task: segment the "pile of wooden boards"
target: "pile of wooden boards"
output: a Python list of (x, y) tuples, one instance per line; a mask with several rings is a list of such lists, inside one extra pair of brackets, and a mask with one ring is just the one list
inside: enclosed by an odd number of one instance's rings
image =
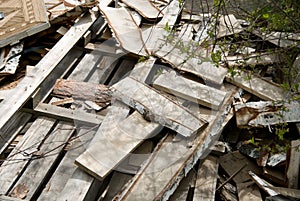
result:
[[(49, 49), (45, 55), (19, 82), (15, 88), (1, 92), (0, 111), (4, 114), (0, 116), (0, 147), (2, 160), (0, 168), (0, 200), (84, 200), (88, 201), (93, 200), (228, 200), (262, 200), (262, 197), (274, 196), (297, 197), (299, 193), (299, 161), (298, 140), (291, 141), (292, 147), (289, 152), (290, 156), (275, 162), (271, 160), (273, 156), (265, 154), (254, 158), (264, 160), (255, 164), (251, 154), (256, 150), (244, 143), (239, 147), (239, 151), (229, 151), (230, 147), (237, 143), (238, 139), (232, 130), (248, 128), (263, 128), (288, 122), (292, 124), (300, 121), (298, 102), (284, 103), (286, 95), (280, 86), (260, 74), (240, 70), (234, 71), (235, 75), (227, 73), (229, 68), (241, 65), (259, 65), (270, 66), (281, 61), (276, 60), (277, 55), (256, 53), (255, 48), (249, 55), (257, 60), (245, 60), (238, 54), (229, 55), (220, 62), (218, 67), (211, 59), (211, 54), (219, 49), (212, 44), (203, 47), (204, 43), (210, 43), (208, 33), (210, 24), (214, 22), (209, 14), (198, 15), (187, 13), (187, 8), (179, 1), (143, 1), (123, 0), (119, 2), (110, 0), (94, 1), (87, 1), (89, 8), (77, 1), (53, 1), (47, 0), (46, 4), (51, 22), (58, 24), (68, 17), (76, 19), (70, 27), (65, 27), (61, 37), (54, 46)], [(239, 20), (232, 15), (224, 15), (219, 20), (217, 39), (244, 32)], [(276, 187), (259, 178), (262, 176), (270, 178), (272, 167), (281, 168), (284, 162), (288, 174), (285, 179), (280, 178), (273, 183), (289, 188)], [(228, 146), (226, 137), (233, 139), (232, 144)], [(61, 10), (70, 9), (65, 15), (61, 15)], [(261, 195), (258, 187), (267, 192)], [(231, 27), (226, 26), (229, 21), (233, 22)], [(249, 142), (245, 139), (240, 142)]]

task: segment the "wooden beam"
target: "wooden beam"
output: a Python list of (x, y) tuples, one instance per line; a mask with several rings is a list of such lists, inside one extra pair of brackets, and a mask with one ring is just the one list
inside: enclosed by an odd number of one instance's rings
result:
[(132, 78), (129, 77), (122, 80), (112, 87), (114, 97), (119, 100), (138, 110), (141, 114), (145, 115), (153, 121), (161, 124), (178, 132), (182, 135), (186, 137), (190, 137), (197, 133), (200, 129), (206, 125), (206, 121), (202, 119), (198, 118), (192, 114), (187, 110), (174, 102), (163, 96), (158, 92), (154, 90), (150, 87)]
[(59, 63), (70, 50), (78, 41), (89, 28), (95, 20), (97, 18), (92, 14), (88, 13), (81, 18), (62, 38), (43, 58), (36, 66), (36, 68), (27, 76), (22, 80), (14, 90), (14, 92), (10, 98), (2, 101), (0, 104), (0, 110), (7, 115), (0, 116), (0, 128), (4, 126), (10, 119), (26, 102), (34, 93), (43, 82), (53, 71)]
[(177, 96), (182, 98), (199, 104), (210, 108), (217, 109), (220, 107), (225, 97), (226, 93), (217, 89), (202, 84), (185, 78), (179, 75), (174, 71), (163, 71), (161, 75), (156, 78), (153, 83), (153, 86), (158, 89), (166, 92), (177, 97)]

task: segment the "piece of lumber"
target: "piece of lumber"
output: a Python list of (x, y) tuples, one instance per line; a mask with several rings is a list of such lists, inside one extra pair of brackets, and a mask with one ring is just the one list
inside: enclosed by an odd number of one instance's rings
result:
[(85, 46), (85, 50), (86, 49), (93, 52), (92, 53), (96, 55), (100, 53), (101, 55), (106, 56), (115, 56), (117, 57), (126, 56), (126, 52), (120, 48), (117, 44), (116, 40), (112, 39), (109, 39), (101, 43), (96, 43), (98, 42), (93, 43), (89, 43)]
[(259, 190), (257, 186), (253, 184), (255, 183), (251, 181), (250, 182), (238, 183), (237, 186), (239, 201), (262, 201), (262, 198)]
[(110, 86), (116, 83), (120, 80), (126, 76), (130, 73), (131, 73), (131, 69), (135, 66), (134, 65), (136, 62), (132, 60), (126, 60), (126, 59), (121, 62), (121, 63), (118, 67), (111, 80), (110, 80), (108, 85), (110, 85)]
[[(140, 167), (141, 167), (144, 162), (149, 158), (149, 156), (152, 152), (154, 148), (154, 144), (153, 142), (149, 140), (146, 140), (130, 154), (128, 158), (128, 164), (133, 166)], [(156, 125), (158, 126), (157, 123)], [(154, 122), (153, 124), (155, 124)]]
[(90, 146), (86, 152), (78, 157), (75, 162), (78, 166), (97, 178), (101, 180), (107, 176), (109, 172), (115, 168), (121, 161), (145, 139), (156, 134), (160, 129), (157, 125), (146, 121), (142, 117), (137, 111), (132, 114), (124, 120), (119, 122), (110, 130), (102, 133), (101, 138), (99, 136), (97, 139), (96, 145)]
[(236, 34), (242, 31), (243, 30), (239, 22), (232, 13), (228, 15), (222, 15), (219, 19), (219, 29), (217, 34), (217, 38), (218, 38), (230, 35)]
[(122, 48), (132, 53), (139, 55), (148, 55), (145, 45), (142, 38), (142, 34), (140, 29), (133, 19), (129, 11), (123, 7), (118, 8), (106, 7), (102, 6), (104, 7), (100, 7), (100, 11), (104, 16), (108, 24)]
[(111, 103), (111, 95), (112, 93), (108, 86), (101, 84), (97, 84), (86, 82), (80, 82), (68, 80), (60, 79), (58, 79), (55, 84), (52, 94), (59, 97), (64, 98), (70, 98), (70, 97), (76, 100), (87, 100), (96, 102), (100, 107), (104, 107)]
[(35, 1), (15, 0), (9, 0), (4, 2), (1, 2), (0, 9), (5, 14), (5, 18), (0, 21), (1, 32), (0, 33), (0, 48), (20, 40), (28, 36), (32, 35), (48, 28), (50, 25), (48, 22), (48, 18), (46, 14), (46, 10), (44, 4), (44, 2), (39, 0)]
[(47, 137), (39, 149), (35, 154), (36, 158), (30, 162), (26, 169), (20, 177), (17, 182), (13, 187), (9, 194), (13, 197), (15, 190), (22, 186), (22, 188), (26, 189), (26, 199), (36, 199), (35, 197), (43, 186), (43, 181), (47, 179), (47, 176), (52, 170), (55, 166), (56, 161), (60, 159), (58, 158), (66, 143), (74, 132), (74, 127), (72, 123), (60, 122), (54, 129)]
[(148, 86), (132, 78), (128, 77), (115, 84), (112, 88), (114, 97), (119, 100), (138, 110), (142, 114), (146, 116), (153, 121), (176, 131), (185, 137), (189, 137), (195, 135), (202, 127), (206, 125), (206, 121), (198, 118), (181, 106), (170, 100)]
[(138, 1), (139, 2), (132, 0), (122, 0), (123, 3), (137, 11), (137, 12), (145, 18), (149, 20), (156, 20), (161, 17), (162, 17), (162, 14), (160, 10), (155, 6), (154, 6), (150, 0), (146, 0)]
[[(129, 200), (131, 201), (144, 199), (147, 200), (167, 200), (174, 191), (184, 177), (192, 168), (197, 162), (199, 158), (203, 157), (207, 152), (211, 144), (218, 139), (221, 132), (228, 121), (232, 118), (233, 114), (229, 112), (233, 94), (236, 94), (236, 88), (231, 86), (225, 85), (227, 86), (228, 94), (220, 111), (212, 112), (210, 109), (209, 122), (210, 122), (207, 128), (200, 132), (190, 145), (188, 147), (188, 142), (184, 140), (177, 142), (173, 142), (173, 137), (169, 136), (162, 140), (153, 152), (154, 154), (132, 180), (132, 181), (120, 195), (119, 200)], [(204, 114), (209, 110), (203, 108), (203, 111), (199, 115)]]
[(225, 97), (226, 93), (222, 91), (185, 78), (179, 75), (174, 71), (163, 71), (161, 75), (160, 75), (154, 80), (153, 85), (156, 88), (171, 94), (177, 97), (177, 96), (182, 98), (199, 104), (210, 108), (217, 109), (220, 107)]
[(0, 168), (0, 183), (1, 185), (0, 194), (7, 194), (11, 188), (13, 184), (19, 176), (19, 173), (22, 172), (23, 168), (27, 166), (31, 158), (35, 152), (36, 152), (46, 136), (47, 136), (54, 125), (55, 120), (48, 118), (43, 117), (39, 117), (32, 125), (29, 129), (24, 135), (22, 139), (6, 159), (3, 163)]
[(20, 199), (7, 196), (3, 195), (0, 195), (0, 200), (5, 201), (30, 201), (25, 199)]
[(236, 104), (235, 106), (236, 118), (237, 126), (242, 127), (263, 127), (271, 125), (274, 125), (286, 122), (300, 122), (300, 112), (299, 110), (300, 106), (298, 102), (282, 103), (276, 103), (269, 101), (261, 101), (259, 102), (250, 102), (242, 104)]
[(299, 186), (300, 162), (300, 140), (295, 140), (291, 141), (290, 155), (290, 159), (287, 172), (288, 186), (290, 188), (292, 188), (297, 189)]
[(276, 101), (277, 100), (283, 100), (284, 96), (282, 88), (278, 85), (272, 82), (266, 80), (256, 75), (241, 71), (239, 71), (233, 76), (230, 74), (227, 75), (226, 78), (227, 81), (247, 91), (264, 100)]
[(281, 187), (268, 186), (268, 188), (275, 191), (280, 194), (284, 196), (287, 196), (293, 198), (300, 198), (300, 190), (298, 189), (287, 188)]
[(28, 113), (21, 112), (17, 112), (12, 118), (5, 126), (0, 129), (0, 154), (3, 154), (6, 149), (8, 148), (11, 143), (19, 133), (26, 125), (29, 120), (31, 119), (32, 115)]
[[(43, 58), (36, 66), (36, 68), (18, 84), (9, 100), (3, 100), (0, 104), (0, 110), (7, 115), (0, 116), (0, 128), (4, 126), (10, 119), (25, 103), (34, 93), (37, 89), (43, 82), (52, 72), (63, 58), (78, 41), (82, 36), (89, 28), (95, 20), (97, 18), (92, 14), (89, 13), (85, 15), (73, 26), (70, 29), (61, 39)], [(13, 103), (14, 107), (10, 107)]]
[[(259, 170), (253, 162), (243, 155), (238, 151), (233, 151), (235, 152), (232, 152), (220, 157), (220, 164), (224, 170), (229, 174), (227, 175), (233, 175), (238, 170), (242, 167), (245, 166), (238, 174), (233, 177), (233, 181), (236, 183), (240, 183), (248, 181), (250, 178), (249, 174), (248, 176), (248, 171), (252, 170), (253, 171), (256, 173), (259, 173)], [(231, 164), (235, 164), (234, 166)]]
[(279, 194), (280, 193), (278, 193), (270, 188), (267, 187), (273, 187), (273, 186), (264, 180), (259, 177), (254, 173), (251, 171), (248, 172), (251, 178), (259, 187), (260, 188), (270, 195), (271, 196), (275, 196)]
[(218, 159), (217, 157), (211, 156), (210, 155), (206, 157), (198, 170), (194, 193), (193, 198), (193, 200), (202, 201), (211, 200), (215, 200), (215, 194), (217, 181), (218, 167), (219, 166)]
[(147, 84), (150, 82), (151, 73), (151, 69), (152, 70), (155, 64), (156, 58), (152, 57), (150, 57), (144, 61), (140, 62), (137, 63), (134, 67), (130, 73), (130, 76), (144, 83), (148, 83)]

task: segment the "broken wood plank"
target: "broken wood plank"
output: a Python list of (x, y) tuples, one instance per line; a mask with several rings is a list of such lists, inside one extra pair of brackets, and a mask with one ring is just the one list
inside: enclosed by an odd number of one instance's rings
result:
[(24, 135), (22, 139), (15, 148), (6, 159), (3, 163), (0, 168), (0, 183), (1, 185), (0, 194), (7, 194), (11, 188), (13, 184), (19, 176), (19, 174), (23, 169), (30, 161), (31, 157), (33, 157), (34, 153), (37, 152), (40, 145), (48, 134), (52, 127), (54, 126), (55, 120), (48, 118), (43, 117), (39, 117), (32, 125), (28, 131)]
[(293, 140), (292, 142), (291, 140), (290, 158), (290, 159), (287, 172), (288, 186), (290, 188), (292, 188), (297, 189), (299, 186), (299, 178), (300, 170), (300, 140)]
[(126, 52), (123, 50), (118, 46), (117, 47), (117, 42), (113, 39), (109, 39), (104, 42), (100, 43), (94, 42), (96, 43), (88, 43), (85, 47), (86, 50), (92, 51), (92, 54), (99, 54), (99, 53), (104, 56), (113, 56), (117, 57), (126, 56)]
[[(36, 68), (18, 84), (9, 100), (3, 100), (0, 104), (0, 110), (7, 115), (0, 116), (0, 128), (4, 126), (9, 120), (25, 103), (34, 93), (37, 89), (43, 82), (52, 72), (63, 58), (78, 41), (82, 36), (89, 28), (95, 20), (97, 18), (92, 14), (88, 13), (81, 18), (62, 38), (43, 58), (36, 66)], [(10, 107), (13, 103), (14, 107)]]
[(189, 137), (195, 135), (202, 127), (206, 125), (206, 121), (198, 118), (185, 109), (174, 102), (166, 98), (156, 91), (152, 89), (148, 86), (130, 77), (124, 79), (119, 82), (112, 88), (114, 97), (119, 100), (138, 110), (142, 114), (148, 117), (153, 121), (161, 124), (169, 128), (173, 129), (185, 137)]
[(122, 47), (126, 50), (132, 53), (139, 55), (148, 55), (148, 52), (143, 41), (141, 31), (138, 26), (133, 19), (129, 11), (123, 7), (118, 8), (106, 7), (102, 6), (104, 7), (100, 7), (100, 12), (104, 15), (106, 20), (107, 20), (108, 24), (115, 36), (121, 46)]
[(171, 94), (177, 97), (178, 96), (182, 98), (205, 106), (210, 108), (217, 109), (220, 107), (225, 97), (226, 93), (217, 89), (196, 82), (185, 78), (179, 75), (177, 75), (175, 71), (165, 71), (154, 80), (153, 85), (156, 88)]
[(251, 171), (248, 172), (251, 177), (252, 180), (263, 190), (271, 196), (275, 196), (279, 194), (275, 191), (267, 187), (273, 187), (273, 186), (264, 180), (259, 177), (254, 173)]
[(104, 107), (111, 103), (111, 95), (112, 93), (108, 86), (101, 84), (97, 84), (86, 82), (80, 82), (68, 80), (60, 79), (58, 79), (55, 84), (53, 91), (53, 95), (63, 98), (70, 97), (76, 100), (88, 100), (96, 102), (100, 107)]
[[(132, 180), (132, 181), (120, 195), (119, 200), (129, 200), (131, 201), (144, 199), (149, 200), (167, 200), (175, 190), (181, 180), (191, 169), (197, 162), (199, 158), (203, 157), (207, 152), (210, 146), (219, 136), (222, 130), (229, 120), (232, 118), (233, 114), (229, 112), (233, 94), (236, 94), (236, 88), (227, 85), (228, 94), (224, 104), (219, 111), (209, 112), (209, 123), (208, 127), (197, 135), (192, 144), (187, 145), (187, 141), (183, 140), (178, 142), (173, 142), (173, 137), (169, 136), (162, 140), (154, 151), (152, 156), (138, 173)], [(204, 114), (208, 110), (203, 108), (203, 114), (201, 110), (199, 115)]]
[(272, 82), (266, 80), (256, 75), (249, 73), (241, 71), (237, 71), (234, 76), (233, 76), (229, 74), (226, 76), (226, 80), (231, 83), (238, 86), (247, 91), (264, 100), (276, 101), (277, 100), (283, 100), (284, 98), (283, 89), (278, 85)]
[(299, 111), (300, 106), (298, 102), (282, 103), (276, 103), (269, 101), (262, 101), (258, 102), (250, 102), (242, 104), (236, 104), (235, 106), (236, 118), (237, 126), (244, 127), (250, 126), (251, 127), (266, 127), (264, 126), (274, 125), (286, 122), (300, 122), (300, 109)]
[(218, 168), (219, 164), (218, 162), (218, 158), (210, 155), (206, 157), (198, 170), (197, 174), (197, 178), (194, 193), (193, 200), (202, 201), (211, 200), (215, 200), (215, 195), (217, 180)]
[(255, 186), (253, 181), (249, 181), (251, 182), (238, 183), (237, 185), (239, 201), (262, 201), (261, 195), (259, 190), (257, 186), (256, 185)]
[(65, 143), (69, 140), (74, 131), (74, 127), (72, 123), (60, 122), (54, 129), (47, 137), (37, 152), (33, 155), (33, 159), (26, 168), (26, 169), (20, 177), (17, 182), (13, 187), (9, 194), (13, 196), (13, 191), (21, 186), (26, 187), (26, 199), (36, 199), (35, 197), (38, 192), (43, 185), (43, 181), (48, 178), (47, 176), (55, 166), (55, 163), (64, 147), (65, 147)]
[(243, 30), (239, 22), (232, 13), (228, 15), (222, 15), (219, 19), (219, 29), (217, 34), (217, 38), (218, 38), (235, 34), (239, 33)]
[(78, 166), (92, 175), (101, 180), (107, 176), (109, 172), (113, 170), (125, 157), (145, 139), (158, 133), (157, 125), (146, 121), (142, 117), (137, 111), (132, 114), (124, 120), (116, 124), (114, 128), (109, 131), (103, 132), (102, 136), (97, 139), (97, 146), (90, 146), (86, 152), (78, 157), (75, 162)]
[(149, 20), (156, 20), (161, 17), (162, 17), (162, 13), (161, 12), (157, 7), (153, 5), (151, 1), (147, 0), (137, 1), (139, 2), (132, 0), (122, 0), (123, 3), (137, 11), (137, 12), (145, 18)]

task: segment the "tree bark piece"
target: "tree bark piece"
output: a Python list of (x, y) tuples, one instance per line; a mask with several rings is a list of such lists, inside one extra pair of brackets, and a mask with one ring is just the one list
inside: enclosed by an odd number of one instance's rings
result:
[(196, 134), (202, 127), (206, 125), (207, 121), (198, 118), (185, 109), (174, 102), (168, 99), (150, 87), (132, 78), (127, 77), (115, 85), (112, 90), (114, 90), (114, 97), (128, 105), (136, 109), (147, 118), (152, 120), (165, 126), (176, 131), (185, 137), (189, 137)]
[(58, 79), (54, 87), (53, 91), (53, 95), (64, 98), (69, 97), (70, 97), (76, 100), (88, 100), (96, 102), (99, 106), (104, 107), (111, 103), (111, 95), (112, 93), (108, 86), (103, 85), (101, 84), (97, 84), (85, 82), (80, 82), (68, 80)]

